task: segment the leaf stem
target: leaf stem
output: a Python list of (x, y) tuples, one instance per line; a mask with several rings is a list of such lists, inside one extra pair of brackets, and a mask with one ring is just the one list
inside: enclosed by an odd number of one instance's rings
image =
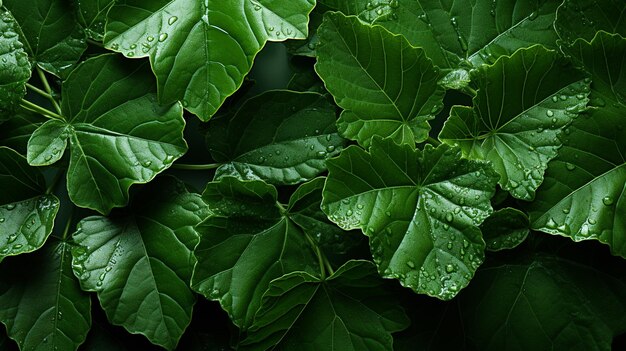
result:
[(91, 39), (87, 39), (87, 43), (91, 45), (97, 46), (103, 48), (104, 48), (103, 42), (102, 44), (101, 42)]
[(60, 115), (42, 107), (31, 102), (25, 99), (21, 99), (20, 106), (25, 109), (42, 115), (43, 116), (47, 118), (53, 119), (64, 120), (64, 118)]
[(58, 114), (61, 115), (62, 113), (60, 106), (56, 99), (53, 96), (53, 92), (43, 71), (40, 67), (36, 67), (37, 72), (46, 92), (48, 93), (48, 97)]
[(434, 138), (429, 136), (427, 139), (427, 141), (435, 146), (437, 146), (441, 145), (441, 142), (438, 140)]
[(194, 164), (173, 164), (172, 167), (173, 169), (188, 170), (208, 170), (215, 169), (222, 165), (221, 163), (216, 163), (212, 164), (202, 164), (198, 165)]
[(72, 221), (74, 213), (75, 208), (76, 207), (72, 206), (65, 226), (62, 235), (62, 239), (64, 242), (67, 238)]

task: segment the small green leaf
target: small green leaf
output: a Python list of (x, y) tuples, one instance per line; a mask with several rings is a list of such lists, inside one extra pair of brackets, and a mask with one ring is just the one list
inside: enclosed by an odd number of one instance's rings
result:
[(485, 247), (490, 251), (497, 251), (514, 248), (523, 242), (529, 234), (529, 220), (527, 215), (520, 211), (514, 208), (504, 208), (494, 212), (481, 224), (480, 228), (487, 246)]
[(12, 112), (16, 110), (16, 106), (26, 93), (26, 89), (25, 84), (29, 79), (31, 75), (31, 66), (23, 44), (20, 40), (19, 35), (19, 28), (14, 17), (9, 12), (0, 7), (0, 122), (6, 120)]
[(0, 271), (0, 321), (6, 325), (9, 336), (19, 344), (21, 350), (76, 350), (84, 341), (91, 326), (91, 301), (88, 294), (82, 292), (71, 270), (70, 244), (51, 240), (44, 248), (33, 254), (5, 260)]
[(210, 122), (207, 138), (208, 145), (213, 157), (216, 161), (224, 163), (216, 172), (215, 179), (231, 176), (246, 180), (264, 180), (273, 184), (294, 184), (309, 180), (326, 170), (325, 160), (339, 153), (346, 141), (337, 134), (335, 123), (336, 119), (334, 106), (329, 103), (324, 96), (316, 93), (299, 93), (288, 91), (270, 91), (246, 101), (232, 118), (218, 118)]
[(201, 239), (194, 252), (198, 262), (195, 267), (192, 282), (192, 288), (207, 298), (219, 301), (221, 305), (229, 314), (234, 323), (244, 330), (250, 326), (264, 294), (272, 280), (293, 271), (303, 271), (312, 272), (317, 270), (316, 259), (304, 233), (284, 212), (277, 203), (277, 193), (274, 187), (261, 181), (242, 181), (232, 177), (226, 177), (217, 182), (212, 182), (207, 185), (203, 197), (214, 214), (198, 227)]
[(533, 200), (536, 188), (542, 183), (547, 163), (556, 156), (561, 143), (559, 137), (563, 128), (585, 108), (588, 101), (589, 81), (583, 72), (578, 70), (568, 61), (557, 54), (540, 46), (534, 46), (527, 49), (521, 49), (511, 56), (502, 57), (492, 66), (481, 66), (475, 80), (479, 90), (473, 100), (474, 108), (454, 106), (439, 136), (444, 143), (460, 145), (465, 155), (471, 158), (490, 161), (500, 176), (499, 184), (513, 196), (525, 200)]
[(260, 350), (279, 349), (290, 350), (304, 347), (313, 350), (337, 350), (348, 351), (369, 350), (373, 351), (392, 350), (392, 333), (407, 328), (408, 319), (392, 294), (385, 288), (384, 283), (376, 273), (375, 265), (368, 261), (349, 261), (324, 281), (305, 272), (294, 272), (273, 281), (264, 297), (262, 306), (246, 338), (239, 346), (238, 350)]
[(345, 229), (360, 229), (369, 237), (372, 254), (380, 273), (385, 277), (399, 279), (401, 283), (419, 293), (423, 293), (446, 300), (453, 298), (470, 280), (479, 265), (483, 262), (485, 245), (478, 227), (492, 211), (489, 200), (494, 194), (497, 175), (486, 163), (462, 159), (460, 149), (442, 145), (437, 148), (427, 145), (423, 151), (412, 149), (409, 145), (399, 146), (390, 140), (375, 138), (368, 153), (357, 147), (349, 147), (337, 158), (328, 161), (329, 174), (323, 194), (322, 208), (332, 221)]
[(334, 98), (338, 105), (344, 109), (337, 124), (339, 130), (344, 137), (354, 140), (365, 146), (369, 146), (373, 136), (391, 137), (394, 141), (411, 145), (426, 140), (430, 127), (428, 123), (442, 108), (444, 91), (437, 83), (440, 77), (438, 71), (422, 49), (413, 47), (401, 36), (393, 35), (381, 27), (371, 27), (363, 24), (355, 17), (346, 17), (339, 13), (327, 13), (319, 30), (320, 42), (317, 48), (318, 61), (315, 67), (317, 72)]
[(110, 322), (115, 325), (120, 325), (130, 332), (144, 335), (153, 343), (172, 351), (191, 320), (192, 307), (196, 301), (189, 285), (194, 262), (192, 250), (198, 242), (198, 235), (193, 227), (209, 215), (208, 209), (198, 194), (189, 193), (183, 183), (173, 178), (161, 178), (148, 185), (133, 202), (130, 214), (106, 218), (97, 216), (86, 218), (79, 223), (77, 232), (72, 235), (77, 246), (72, 249), (74, 274), (79, 278), (83, 290), (96, 292), (99, 300)]
[(63, 85), (61, 109), (67, 121), (55, 120), (47, 122), (34, 132), (28, 144), (28, 157), (31, 165), (41, 166), (53, 163), (62, 157), (68, 138), (71, 152), (67, 181), (68, 193), (73, 202), (79, 206), (94, 209), (105, 215), (113, 208), (124, 206), (128, 201), (128, 190), (132, 184), (149, 182), (159, 173), (163, 171), (186, 152), (187, 146), (183, 138), (184, 121), (180, 104), (165, 106), (158, 105), (154, 91), (153, 80), (147, 66), (135, 61), (127, 62), (114, 55), (105, 55), (87, 60), (73, 71)]
[(626, 70), (621, 69), (626, 66), (626, 39), (600, 31), (591, 43), (581, 39), (573, 44), (571, 51), (574, 55), (592, 75), (590, 101), (591, 109), (572, 123), (563, 137), (563, 146), (559, 151), (559, 156), (549, 164), (544, 184), (537, 192), (537, 198), (530, 206), (530, 216), (533, 229), (569, 237), (576, 241), (594, 239), (609, 245), (613, 253), (626, 258), (626, 217), (622, 215), (626, 210), (626, 198), (623, 193), (626, 182), (626, 122), (623, 115), (626, 110)]
[(52, 231), (56, 215), (59, 208), (59, 200), (53, 195), (45, 195), (45, 181), (40, 173), (35, 169), (28, 166), (25, 158), (9, 148), (0, 147), (0, 203), (0, 262), (4, 257), (16, 255), (36, 250), (42, 246)]
[(307, 37), (308, 16), (315, 4), (315, 0), (233, 0), (229, 1), (217, 0), (198, 1), (194, 0), (125, 0), (116, 2), (109, 12), (105, 38), (105, 47), (122, 53), (128, 57), (149, 57), (159, 85), (159, 98), (162, 103), (172, 103), (180, 99), (186, 108), (204, 121), (208, 121), (228, 96), (232, 95), (242, 84), (244, 76), (250, 71), (254, 58), (267, 41), (281, 41), (292, 38), (303, 39)]
[(562, 5), (558, 8), (555, 26), (558, 34), (566, 43), (571, 44), (579, 38), (584, 39), (588, 41), (592, 40), (598, 31), (605, 31), (611, 33), (616, 33), (626, 37), (626, 7), (623, 0), (565, 0)]
[(25, 44), (25, 48), (33, 62), (43, 69), (58, 76), (66, 75), (73, 67), (80, 58), (87, 47), (85, 34), (74, 17), (74, 11), (69, 1), (65, 0), (34, 0), (30, 1), (16, 0), (4, 0), (4, 4), (11, 12), (18, 22), (22, 38)]
[(114, 5), (115, 0), (73, 0), (76, 11), (76, 16), (78, 21), (85, 30), (88, 36), (89, 37), (97, 41), (103, 41), (107, 11)]
[(27, 155), (27, 146), (29, 138), (35, 131), (39, 127), (48, 120), (44, 117), (36, 113), (20, 108), (15, 111), (8, 120), (2, 123), (2, 127), (0, 129), (0, 138), (2, 145), (11, 148), (24, 155)]

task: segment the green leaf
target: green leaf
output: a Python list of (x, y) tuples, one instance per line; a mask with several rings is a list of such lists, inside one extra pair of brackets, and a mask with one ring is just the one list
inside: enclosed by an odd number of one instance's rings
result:
[(365, 146), (369, 146), (373, 136), (390, 137), (398, 143), (412, 144), (426, 140), (430, 127), (428, 123), (441, 109), (444, 90), (437, 83), (440, 77), (438, 69), (434, 67), (421, 48), (412, 47), (402, 36), (395, 36), (380, 27), (372, 27), (362, 24), (356, 17), (346, 17), (339, 13), (327, 13), (319, 30), (320, 42), (317, 48), (318, 61), (315, 67), (317, 72), (334, 98), (338, 105), (344, 109), (337, 123), (338, 129), (344, 137), (354, 140)]
[(490, 251), (497, 251), (514, 248), (524, 242), (530, 231), (529, 219), (527, 215), (517, 209), (508, 207), (495, 211), (481, 224), (480, 228), (487, 246), (485, 247)]
[(85, 34), (78, 24), (74, 16), (74, 11), (69, 1), (63, 0), (34, 0), (30, 1), (16, 0), (4, 0), (4, 4), (11, 12), (18, 22), (25, 48), (32, 60), (43, 69), (58, 76), (63, 76), (70, 72), (74, 65), (80, 58), (87, 47)]
[(232, 118), (217, 118), (210, 123), (207, 138), (209, 148), (214, 159), (225, 164), (218, 168), (215, 175), (216, 180), (230, 175), (244, 180), (264, 180), (273, 184), (294, 184), (309, 180), (326, 170), (325, 162), (327, 158), (337, 155), (345, 144), (345, 140), (338, 135), (335, 124), (335, 109), (325, 97), (316, 93), (299, 93), (288, 91), (269, 91), (246, 101)]
[(532, 200), (538, 186), (542, 183), (545, 170), (549, 161), (555, 157), (561, 144), (559, 137), (563, 128), (585, 108), (589, 91), (589, 80), (585, 78), (585, 74), (555, 52), (538, 46), (522, 49), (509, 57), (502, 57), (492, 66), (482, 66), (475, 78), (479, 90), (473, 100), (474, 108), (454, 106), (439, 136), (443, 142), (460, 145), (465, 155), (471, 158), (490, 161), (500, 176), (499, 184), (513, 196), (519, 199)]
[(435, 149), (427, 144), (423, 151), (412, 149), (409, 145), (399, 146), (390, 140), (375, 138), (368, 154), (358, 147), (349, 147), (337, 158), (328, 161), (329, 174), (323, 194), (322, 208), (332, 221), (345, 229), (360, 229), (369, 237), (372, 254), (380, 272), (384, 277), (400, 279), (401, 284), (419, 293), (423, 293), (446, 300), (453, 298), (470, 280), (479, 265), (483, 262), (485, 245), (478, 227), (492, 211), (489, 200), (494, 194), (497, 175), (486, 163), (462, 159), (460, 149), (442, 145)]
[(31, 76), (31, 66), (23, 44), (20, 40), (18, 33), (19, 29), (14, 17), (7, 11), (0, 8), (0, 122), (6, 120), (26, 93), (26, 89), (25, 84)]
[(30, 137), (34, 132), (38, 128), (48, 119), (36, 113), (21, 108), (11, 114), (10, 118), (1, 125), (0, 132), (0, 141), (2, 145), (11, 148), (24, 155), (27, 155), (27, 144)]
[(267, 41), (281, 41), (292, 38), (303, 39), (307, 37), (308, 16), (315, 4), (315, 0), (235, 0), (231, 1), (215, 0), (200, 1), (194, 0), (125, 0), (116, 2), (109, 12), (105, 38), (105, 47), (121, 52), (128, 57), (149, 57), (159, 85), (159, 98), (162, 103), (170, 103), (181, 100), (187, 109), (205, 122), (213, 115), (228, 96), (232, 95), (242, 84), (244, 76), (250, 71), (254, 58)]
[(460, 300), (460, 310), (463, 315), (464, 333), (472, 347), (467, 348), (487, 351), (516, 350), (575, 350), (580, 351), (595, 350), (610, 351), (612, 338), (622, 332), (626, 323), (626, 284), (610, 275), (606, 271), (558, 257), (538, 255), (528, 260), (493, 264), (480, 270)]
[(626, 7), (622, 0), (565, 0), (558, 9), (555, 23), (555, 27), (559, 35), (566, 43), (571, 44), (579, 38), (582, 38), (588, 41), (592, 40), (598, 31), (604, 31), (621, 35), (626, 37)]
[(91, 326), (91, 301), (88, 295), (82, 292), (71, 270), (70, 244), (51, 240), (44, 248), (32, 254), (4, 260), (0, 274), (0, 321), (5, 324), (10, 337), (18, 343), (21, 350), (76, 350), (84, 341)]
[(70, 159), (67, 182), (69, 196), (77, 206), (92, 208), (106, 215), (113, 207), (125, 206), (128, 201), (128, 190), (132, 184), (149, 182), (159, 173), (163, 171), (186, 152), (187, 146), (183, 138), (184, 121), (180, 104), (159, 106), (153, 93), (153, 81), (147, 66), (136, 61), (124, 61), (114, 55), (103, 55), (86, 61), (73, 71), (63, 85), (62, 98), (62, 110), (66, 120), (51, 120), (40, 127), (31, 137), (28, 144), (29, 163), (36, 166), (49, 165), (62, 157), (69, 138)]
[(4, 257), (16, 255), (36, 250), (42, 246), (52, 231), (56, 215), (59, 208), (59, 200), (53, 195), (45, 195), (45, 180), (39, 172), (27, 164), (26, 159), (11, 149), (4, 147), (0, 147), (0, 203), (0, 262)]
[(600, 31), (591, 43), (581, 39), (573, 44), (571, 51), (592, 75), (590, 101), (591, 109), (581, 117), (575, 120), (567, 130), (559, 156), (549, 164), (544, 185), (538, 190), (536, 199), (530, 206), (530, 216), (533, 229), (549, 233), (571, 237), (575, 241), (594, 239), (609, 245), (614, 254), (626, 257), (626, 218), (622, 215), (626, 210), (626, 198), (623, 193), (626, 182), (626, 136), (624, 114), (626, 110), (626, 70), (621, 69), (626, 65), (626, 39)]
[(392, 294), (385, 288), (384, 283), (376, 273), (375, 265), (368, 261), (349, 261), (325, 281), (304, 272), (294, 272), (273, 281), (263, 300), (263, 304), (247, 337), (239, 346), (239, 350), (260, 350), (279, 349), (290, 350), (304, 347), (311, 350), (340, 350), (344, 351), (371, 350), (392, 350), (392, 333), (407, 328), (408, 319)]
[(198, 242), (198, 235), (194, 227), (208, 216), (209, 212), (200, 195), (188, 192), (183, 182), (166, 176), (153, 182), (134, 200), (129, 214), (111, 217), (94, 216), (82, 220), (73, 236), (77, 246), (72, 250), (74, 274), (80, 279), (82, 290), (95, 292), (110, 322), (115, 325), (120, 325), (130, 332), (144, 335), (154, 344), (173, 350), (191, 320), (191, 314), (195, 299), (189, 284), (195, 260), (191, 252)]
[(323, 3), (340, 10), (347, 14), (356, 15), (365, 22), (379, 24), (393, 33), (402, 34), (413, 46), (422, 47), (437, 67), (454, 69), (459, 68), (468, 70), (486, 63), (492, 63), (502, 55), (510, 55), (518, 49), (538, 44), (555, 49), (557, 36), (553, 26), (559, 1), (547, 0), (529, 0), (525, 1), (507, 0), (490, 1), (454, 0), (444, 2), (436, 0), (404, 0), (382, 1), (356, 0), (322, 0)]
[(97, 41), (103, 41), (107, 11), (114, 5), (115, 0), (74, 0), (74, 5), (76, 9), (76, 16), (78, 21), (85, 30), (88, 37)]
[(192, 282), (192, 288), (209, 299), (219, 301), (223, 309), (228, 312), (234, 324), (245, 330), (250, 326), (264, 294), (272, 280), (294, 271), (312, 272), (317, 269), (315, 256), (304, 233), (284, 212), (277, 203), (277, 193), (274, 187), (261, 181), (242, 181), (232, 177), (226, 177), (217, 182), (212, 182), (207, 185), (203, 197), (214, 214), (197, 228), (202, 238), (194, 253), (198, 261), (195, 267)]

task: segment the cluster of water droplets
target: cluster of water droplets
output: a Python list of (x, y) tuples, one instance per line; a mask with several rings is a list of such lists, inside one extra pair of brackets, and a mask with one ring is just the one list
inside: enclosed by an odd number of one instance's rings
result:
[(121, 51), (125, 51), (125, 55), (128, 57), (134, 57), (139, 51), (144, 54), (149, 53), (153, 47), (159, 43), (165, 42), (169, 37), (169, 33), (172, 29), (169, 27), (173, 27), (178, 20), (178, 16), (171, 16), (166, 19), (166, 24), (161, 27), (166, 29), (157, 34), (147, 34), (140, 42), (131, 44), (126, 48), (121, 48), (119, 43), (111, 43), (111, 50)]

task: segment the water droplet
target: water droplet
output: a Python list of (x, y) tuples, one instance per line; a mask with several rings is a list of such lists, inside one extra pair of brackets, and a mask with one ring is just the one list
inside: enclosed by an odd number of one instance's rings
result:
[(568, 162), (566, 164), (566, 169), (570, 171), (571, 171), (575, 170), (576, 166), (575, 165)]
[(266, 157), (261, 156), (258, 161), (260, 165), (261, 164), (264, 163), (266, 159), (264, 158)]
[(603, 198), (602, 201), (604, 205), (609, 206), (613, 205), (614, 201), (612, 197), (608, 196), (607, 196)]
[(134, 57), (134, 52), (129, 52), (125, 55), (129, 57)]
[(253, 8), (254, 8), (255, 11), (257, 11), (261, 10), (262, 7), (260, 5), (256, 4), (255, 4)]
[(361, 204), (357, 204), (357, 208), (359, 209), (363, 209), (364, 207), (365, 206)]
[(178, 17), (177, 16), (173, 16), (168, 19), (168, 25), (173, 25), (178, 19)]
[(451, 264), (447, 264), (445, 268), (446, 272), (449, 273), (455, 272), (454, 271), (455, 269), (453, 265)]
[(578, 94), (576, 95), (577, 99), (581, 100), (585, 98), (585, 95), (583, 94)]
[(546, 224), (546, 227), (549, 229), (556, 229), (558, 225), (557, 224), (554, 220), (553, 218), (550, 218)]
[(116, 50), (119, 48), (119, 44), (115, 43), (111, 45), (111, 49)]
[(556, 95), (552, 97), (552, 101), (554, 102), (558, 102), (558, 98), (559, 100), (558, 95), (557, 97)]
[(150, 167), (152, 165), (152, 161), (145, 161), (143, 164), (144, 167)]
[(0, 218), (0, 223), (3, 223), (5, 220), (5, 218)]
[(159, 42), (163, 42), (168, 38), (168, 34), (166, 33), (162, 33), (161, 35), (160, 33), (158, 40)]
[(149, 36), (146, 38), (148, 42), (150, 42), (154, 41), (154, 37), (153, 36)]
[(445, 217), (446, 221), (451, 222), (453, 221), (453, 214), (451, 213), (447, 213)]
[(589, 224), (594, 225), (598, 222), (594, 219), (590, 218), (587, 220)]
[(415, 265), (413, 261), (407, 261), (407, 263), (406, 263), (409, 268), (414, 269), (415, 267)]
[(9, 235), (7, 242), (10, 243), (14, 242), (17, 238), (17, 235), (16, 234), (13, 234)]
[(333, 145), (328, 145), (326, 149), (329, 153), (334, 151), (335, 150), (335, 146)]
[(509, 183), (510, 187), (514, 189), (518, 187), (519, 185), (519, 183), (513, 180), (510, 180)]
[(562, 211), (565, 215), (566, 214), (570, 213), (570, 210), (566, 208), (562, 209)]
[(6, 210), (10, 211), (14, 209), (17, 206), (14, 204), (9, 204), (5, 206)]
[(317, 156), (320, 157), (324, 157), (328, 154), (327, 153), (326, 151), (319, 151), (318, 153), (317, 151)]
[(347, 216), (352, 216), (353, 215), (353, 211), (352, 210), (348, 210), (346, 213)]
[(547, 110), (546, 113), (547, 116), (550, 117), (554, 116), (554, 112), (551, 110)]

